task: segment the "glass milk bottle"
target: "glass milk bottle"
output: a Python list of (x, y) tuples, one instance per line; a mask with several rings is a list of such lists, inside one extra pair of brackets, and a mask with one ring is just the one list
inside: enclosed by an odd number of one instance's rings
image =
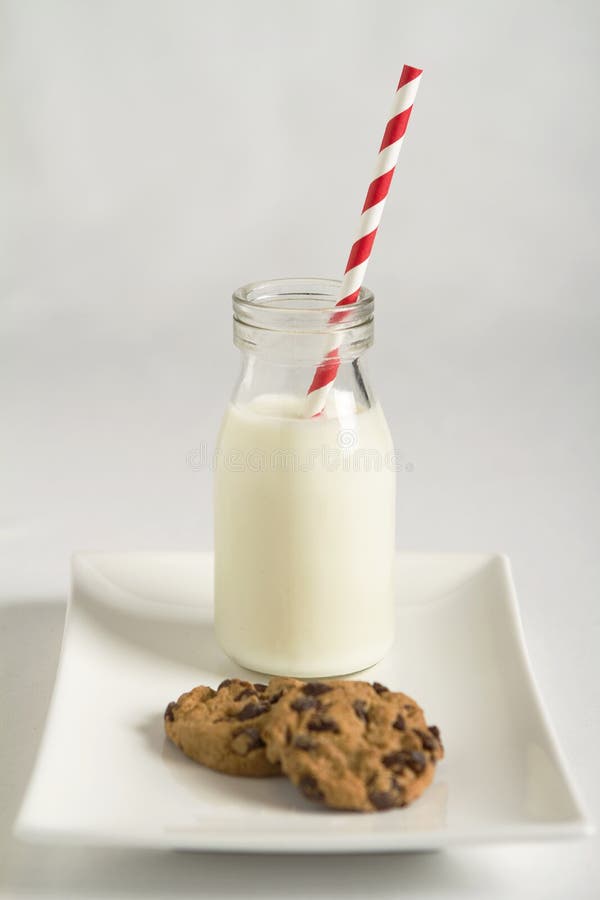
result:
[[(393, 577), (395, 517), (395, 487), (394, 454), (388, 425), (365, 374), (364, 355), (373, 342), (373, 294), (363, 287), (356, 303), (334, 322), (330, 320), (341, 285), (337, 280), (298, 277), (255, 283), (238, 289), (233, 296), (235, 345), (242, 351), (241, 372), (220, 430), (215, 463), (215, 625), (217, 637), (226, 654), (243, 666), (262, 673), (308, 677), (341, 675), (361, 670), (382, 659), (394, 638)], [(307, 405), (307, 390), (317, 366), (333, 344), (339, 344), (340, 367), (319, 415), (312, 415)]]

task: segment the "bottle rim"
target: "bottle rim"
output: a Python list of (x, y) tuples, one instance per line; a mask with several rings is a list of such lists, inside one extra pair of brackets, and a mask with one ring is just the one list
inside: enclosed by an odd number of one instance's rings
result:
[(336, 307), (341, 291), (342, 280), (327, 277), (311, 276), (291, 276), (251, 282), (238, 288), (233, 294), (234, 322), (247, 327), (292, 333), (326, 333), (334, 331), (343, 331), (367, 325), (373, 321), (374, 299), (373, 292), (365, 286), (361, 287), (356, 302), (344, 306)]

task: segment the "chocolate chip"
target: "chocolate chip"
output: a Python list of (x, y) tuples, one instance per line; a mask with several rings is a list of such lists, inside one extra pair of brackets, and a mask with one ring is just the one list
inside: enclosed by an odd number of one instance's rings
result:
[(422, 752), (418, 751), (410, 751), (410, 758), (408, 765), (416, 774), (420, 774), (425, 770), (427, 762), (426, 758)]
[(306, 710), (311, 709), (316, 707), (318, 702), (315, 698), (311, 697), (299, 697), (290, 704), (290, 708), (298, 712), (302, 712)]
[(164, 719), (170, 721), (174, 721), (174, 711), (177, 705), (176, 701), (171, 701), (167, 706), (164, 713)]
[(305, 695), (310, 696), (317, 696), (332, 690), (331, 686), (325, 683), (321, 682), (308, 682), (303, 686), (302, 691)]
[(269, 699), (270, 704), (274, 705), (275, 704), (280, 700), (283, 695), (283, 689), (274, 694)]
[(383, 756), (381, 761), (386, 767), (391, 769), (398, 774), (402, 774), (405, 767), (410, 768), (416, 774), (422, 773), (426, 767), (426, 758), (422, 752), (410, 750), (400, 750)]
[(400, 801), (399, 806), (405, 806), (406, 804), (405, 798), (406, 794), (406, 790), (397, 780), (393, 775), (391, 781), (392, 786), (397, 795), (398, 800)]
[(307, 725), (308, 730), (318, 732), (330, 731), (334, 733), (339, 733), (340, 731), (338, 724), (334, 720), (318, 715), (314, 715), (309, 721)]
[(267, 685), (262, 683), (254, 683), (254, 687), (257, 692), (262, 693), (267, 690)]
[(389, 688), (388, 688), (382, 684), (376, 681), (377, 682), (373, 682), (372, 686), (375, 691), (379, 694), (386, 693), (384, 692), (389, 692)]
[(398, 714), (394, 722), (392, 727), (400, 731), (404, 731), (406, 726), (404, 717), (400, 714)]
[(300, 735), (295, 738), (294, 743), (294, 747), (306, 751), (311, 751), (317, 748), (317, 744), (308, 737), (304, 735)]
[(392, 768), (400, 774), (403, 770), (406, 763), (406, 751), (396, 751), (392, 753), (384, 755), (381, 759), (382, 763), (388, 768)]
[(365, 701), (361, 700), (354, 700), (353, 707), (354, 711), (358, 718), (365, 722), (369, 722), (368, 721), (367, 705)]
[(217, 689), (217, 691), (221, 690), (223, 688), (227, 687), (232, 684), (232, 680), (230, 679), (224, 679), (219, 685)]
[(234, 699), (236, 701), (252, 696), (256, 696), (256, 692), (253, 687), (247, 687), (238, 694)]
[(241, 711), (233, 717), (240, 721), (244, 721), (258, 716), (270, 709), (270, 704), (266, 703), (256, 703), (250, 702), (243, 707)]
[(415, 729), (416, 734), (418, 734), (421, 739), (421, 742), (424, 749), (430, 751), (434, 751), (436, 748), (436, 743), (433, 737), (429, 734), (421, 730)]
[(259, 730), (255, 727), (250, 726), (236, 729), (233, 733), (232, 747), (237, 754), (241, 755), (245, 755), (253, 750), (265, 747), (265, 743), (262, 739)]
[(286, 729), (286, 735), (285, 737), (286, 745), (290, 745), (292, 741), (292, 732), (289, 726), (287, 726)]
[(435, 738), (439, 741), (441, 741), (441, 737), (439, 728), (435, 725), (433, 725), (428, 727), (428, 729)]
[(388, 791), (371, 791), (368, 796), (371, 803), (377, 810), (384, 810), (392, 808), (396, 805), (396, 798), (392, 792)]
[(307, 798), (313, 801), (319, 802), (323, 802), (325, 798), (323, 793), (320, 788), (317, 779), (313, 776), (309, 774), (305, 774), (300, 779), (298, 787)]

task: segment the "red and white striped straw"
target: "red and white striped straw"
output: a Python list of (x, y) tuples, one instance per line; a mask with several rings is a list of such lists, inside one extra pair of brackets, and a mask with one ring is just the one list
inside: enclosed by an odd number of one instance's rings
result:
[[(389, 190), (423, 70), (404, 65), (377, 158), (375, 168), (360, 217), (358, 232), (349, 254), (337, 307), (344, 307), (355, 303), (358, 299)], [(340, 332), (334, 332), (328, 352), (317, 368), (307, 395), (305, 415), (311, 417), (321, 413), (340, 366), (339, 349), (342, 339)], [(340, 321), (344, 315), (341, 310), (330, 318), (331, 324)]]

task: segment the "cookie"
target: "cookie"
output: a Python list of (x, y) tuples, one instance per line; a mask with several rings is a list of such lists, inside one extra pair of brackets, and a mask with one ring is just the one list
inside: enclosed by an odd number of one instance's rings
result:
[(272, 679), (269, 686), (233, 678), (222, 682), (216, 690), (201, 685), (181, 695), (177, 701), (169, 703), (164, 714), (164, 725), (167, 736), (190, 758), (212, 769), (226, 774), (261, 777), (280, 774), (280, 764), (267, 758), (262, 730), (271, 712), (283, 695), (288, 679)]
[(438, 728), (428, 727), (422, 710), (417, 703), (405, 694), (391, 691), (379, 683), (333, 680), (326, 682), (295, 682), (286, 692), (272, 712), (263, 730), (263, 737), (267, 745), (267, 758), (274, 764), (280, 763), (283, 771), (308, 799), (336, 809), (370, 811), (405, 806), (417, 798), (433, 780), (436, 762), (444, 753)]

